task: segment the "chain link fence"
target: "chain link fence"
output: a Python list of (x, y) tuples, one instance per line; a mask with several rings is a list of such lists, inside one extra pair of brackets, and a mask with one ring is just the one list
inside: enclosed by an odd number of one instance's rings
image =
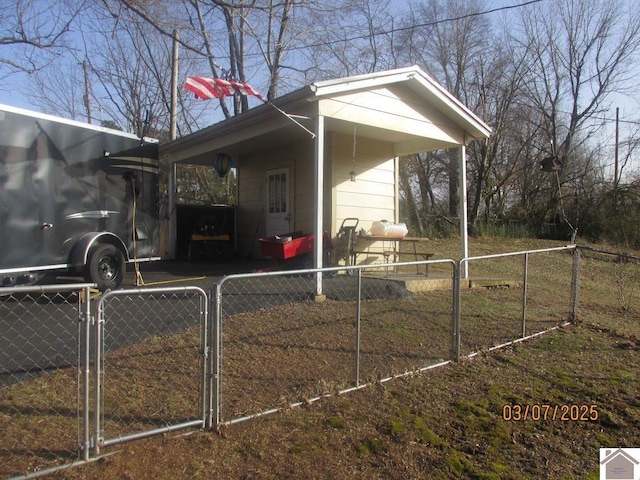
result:
[(460, 279), (461, 286), (458, 298), (460, 302), (458, 348), (455, 357), (467, 356), (550, 330), (574, 319), (577, 287), (578, 249), (574, 246), (553, 248), (475, 257), (462, 260), (461, 265), (468, 264), (469, 277)]
[(208, 295), (198, 287), (178, 288), (156, 288), (120, 290), (107, 292), (99, 299), (95, 343), (96, 360), (94, 424), (94, 453), (98, 454), (101, 448), (156, 434), (193, 426), (204, 427), (206, 414), (205, 379)]
[(129, 289), (108, 292), (92, 302), (90, 285), (62, 285), (0, 289), (0, 478), (28, 478), (41, 476), (97, 457), (106, 447), (164, 432), (191, 427), (204, 427), (207, 413), (205, 381), (208, 298), (206, 292), (199, 287)]
[[(285, 408), (430, 368), (542, 332), (576, 318), (580, 251), (574, 247), (558, 248), (470, 258), (461, 261), (437, 260), (314, 270), (278, 271), (226, 276), (214, 284), (209, 295), (199, 287), (126, 289), (108, 292), (89, 303), (89, 287), (0, 290), (0, 478), (28, 477), (98, 457), (114, 444), (184, 428), (214, 428)], [(613, 304), (602, 292), (591, 292), (587, 279), (583, 294), (583, 308)], [(598, 270), (590, 273), (595, 258), (588, 257), (587, 276), (618, 263), (597, 259)], [(459, 278), (463, 266), (469, 267), (469, 278)], [(627, 301), (636, 302), (636, 293), (624, 297)]]
[[(214, 389), (217, 401), (214, 405), (219, 423), (232, 423), (279, 408), (304, 403), (322, 397), (425, 368), (448, 361), (449, 355), (453, 308), (453, 260), (430, 262), (434, 264), (445, 264), (445, 287), (430, 291), (414, 292), (407, 289), (404, 283), (379, 266), (323, 270), (321, 297), (317, 297), (316, 270), (228, 276), (216, 285), (214, 296), (219, 301), (213, 313), (217, 322), (219, 352), (217, 368), (221, 381)], [(407, 266), (416, 269), (415, 262), (391, 266), (395, 270)]]
[(83, 417), (84, 405), (81, 400), (86, 395), (84, 377), (87, 350), (80, 347), (87, 332), (85, 319), (89, 308), (89, 285), (57, 286), (0, 289), (0, 478), (47, 471), (57, 466), (71, 463), (79, 459), (79, 446), (83, 441), (84, 422)]
[(578, 317), (580, 321), (599, 327), (598, 323), (594, 316), (604, 312), (608, 315), (607, 328), (613, 329), (619, 336), (632, 338), (637, 336), (637, 326), (640, 320), (638, 315), (640, 302), (640, 258), (630, 254), (623, 254), (589, 248), (581, 248), (580, 269), (579, 282), (580, 280)]
[[(315, 271), (277, 272), (262, 274), (229, 276), (217, 285), (218, 306), (214, 313), (218, 321), (219, 343), (217, 402), (213, 407), (219, 423), (232, 423), (280, 408), (303, 403), (365, 384), (432, 367), (550, 330), (574, 318), (577, 266), (576, 247), (568, 247), (469, 258), (457, 263), (451, 260), (396, 264), (380, 267), (351, 267), (342, 271), (346, 275), (327, 275), (322, 284), (325, 301), (318, 302), (315, 296)], [(419, 288), (417, 292), (408, 290), (398, 274), (430, 265), (433, 279), (435, 267), (441, 266), (448, 264), (449, 274), (440, 273), (435, 290)], [(464, 262), (473, 273), (469, 278), (457, 278)]]

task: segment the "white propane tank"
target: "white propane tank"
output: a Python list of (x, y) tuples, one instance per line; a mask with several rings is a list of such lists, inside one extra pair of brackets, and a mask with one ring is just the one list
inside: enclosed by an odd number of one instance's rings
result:
[(385, 220), (379, 221), (374, 221), (370, 231), (373, 236), (400, 238), (407, 236), (408, 230), (405, 223), (401, 223), (397, 224), (389, 222)]

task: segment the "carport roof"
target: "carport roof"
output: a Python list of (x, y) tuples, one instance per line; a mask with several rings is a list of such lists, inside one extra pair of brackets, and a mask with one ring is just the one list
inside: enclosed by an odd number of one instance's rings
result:
[[(212, 160), (211, 152), (223, 151), (235, 157), (254, 151), (291, 143), (305, 138), (311, 141), (313, 136), (273, 107), (291, 114), (310, 131), (315, 131), (315, 118), (322, 114), (325, 118), (325, 132), (341, 132), (351, 135), (356, 124), (359, 137), (374, 138), (392, 143), (398, 155), (452, 147), (465, 144), (470, 140), (486, 138), (492, 133), (490, 127), (417, 66), (312, 83), (274, 100), (273, 105), (263, 104), (246, 112), (160, 146), (161, 155), (169, 155), (171, 162), (199, 164), (210, 164)], [(434, 135), (434, 127), (443, 131)]]

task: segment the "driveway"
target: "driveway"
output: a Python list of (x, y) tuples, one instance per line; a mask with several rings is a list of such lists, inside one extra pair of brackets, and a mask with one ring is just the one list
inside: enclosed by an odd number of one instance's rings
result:
[[(14, 295), (0, 298), (0, 388), (48, 370), (76, 365), (78, 355), (78, 307), (76, 297), (65, 293), (52, 295)], [(171, 334), (193, 326), (198, 313), (193, 304), (187, 302), (179, 296), (160, 299), (138, 299), (134, 295), (122, 310), (113, 313), (108, 321), (109, 343), (108, 350), (114, 350), (151, 335)], [(313, 276), (306, 274), (281, 274), (275, 272), (246, 278), (229, 278), (222, 283), (222, 298), (221, 305), (223, 318), (242, 313), (284, 304), (312, 300), (315, 289)], [(136, 275), (133, 265), (129, 265), (121, 288), (159, 288), (179, 286), (198, 286), (209, 295), (214, 284), (229, 275), (267, 269), (269, 264), (263, 261), (242, 260), (225, 263), (194, 263), (174, 261), (159, 261), (138, 264), (143, 285), (135, 286)], [(382, 278), (362, 278), (361, 295), (363, 299), (379, 298), (400, 299), (413, 295), (398, 283)], [(356, 301), (358, 294), (357, 277), (345, 275), (332, 275), (324, 278), (323, 292), (329, 300)], [(78, 283), (82, 281), (76, 277), (63, 277), (57, 283)]]

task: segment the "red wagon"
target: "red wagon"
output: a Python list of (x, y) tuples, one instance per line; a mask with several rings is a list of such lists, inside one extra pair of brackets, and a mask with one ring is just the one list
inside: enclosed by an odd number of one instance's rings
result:
[[(297, 260), (302, 268), (312, 268), (312, 253), (314, 249), (314, 234), (305, 235), (302, 231), (297, 231), (265, 238), (259, 238), (261, 255), (272, 257), (273, 267), (277, 267), (281, 265), (283, 261), (293, 260)], [(328, 267), (328, 253), (331, 247), (331, 238), (324, 232), (323, 239), (324, 249), (326, 254), (323, 256)]]

